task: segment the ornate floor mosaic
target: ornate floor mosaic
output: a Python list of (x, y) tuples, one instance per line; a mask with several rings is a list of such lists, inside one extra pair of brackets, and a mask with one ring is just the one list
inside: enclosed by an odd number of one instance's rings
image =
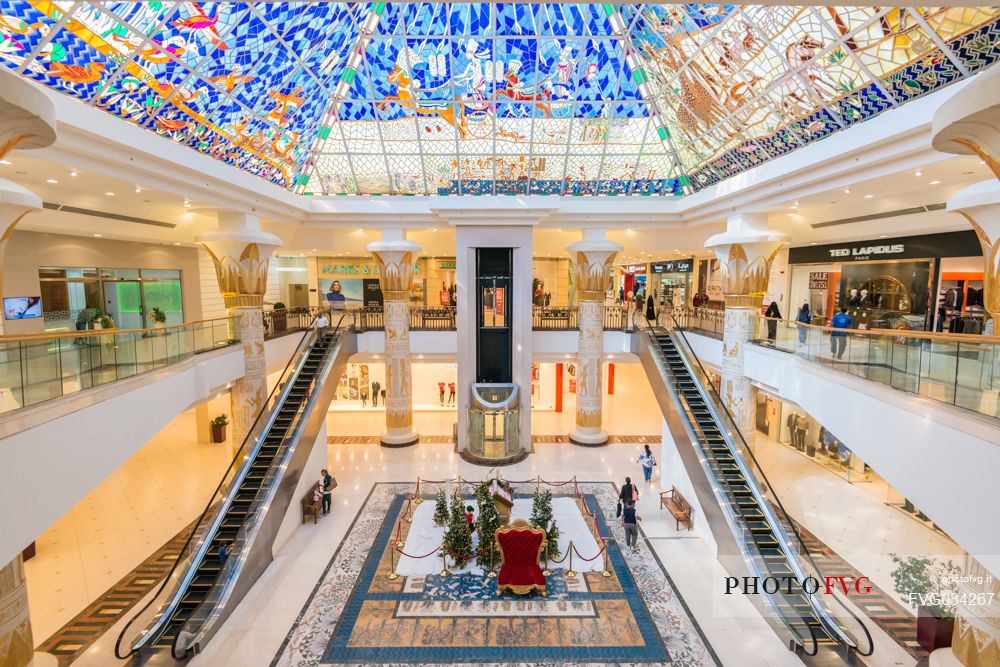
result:
[[(272, 667), (304, 667), (308, 665), (382, 665), (408, 663), (435, 665), (477, 664), (584, 665), (630, 664), (715, 665), (719, 662), (658, 559), (643, 540), (640, 553), (622, 552), (617, 545), (625, 540), (620, 526), (606, 524), (603, 511), (596, 511), (601, 535), (609, 535), (610, 579), (594, 571), (568, 578), (559, 570), (549, 578), (549, 597), (496, 596), (494, 580), (473, 574), (412, 576), (389, 580), (386, 575), (392, 570), (392, 548), (400, 524), (404, 541), (409, 524), (399, 523), (413, 484), (375, 484), (344, 541), (340, 545), (272, 663)], [(609, 483), (579, 483), (579, 488), (590, 511), (615, 507), (616, 492)]]

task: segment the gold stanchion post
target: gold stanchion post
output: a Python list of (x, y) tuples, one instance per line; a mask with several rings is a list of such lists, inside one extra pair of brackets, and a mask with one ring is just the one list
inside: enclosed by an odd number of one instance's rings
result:
[(604, 548), (604, 568), (602, 572), (602, 576), (609, 579), (612, 575), (609, 565), (609, 559), (607, 546), (605, 543)]
[(439, 574), (443, 577), (448, 577), (451, 573), (447, 568), (447, 564), (446, 559), (447, 558), (446, 551), (441, 547), (442, 561), (443, 565), (442, 569)]
[(552, 571), (549, 567), (548, 559), (547, 554), (547, 548), (544, 555), (545, 559), (545, 567), (543, 571), (543, 575), (547, 577), (552, 575)]
[(407, 514), (405, 519), (407, 523), (412, 523), (413, 504), (412, 500), (408, 503)]
[(568, 555), (569, 559), (568, 569), (564, 575), (568, 578), (575, 578), (577, 574), (572, 568), (572, 557), (574, 548), (571, 540), (568, 547), (569, 551)]
[(401, 532), (401, 527), (402, 519), (399, 519), (397, 526), (397, 536), (398, 538), (394, 545), (398, 548), (402, 548), (404, 546), (404, 542), (402, 541)]
[(497, 577), (497, 573), (494, 566), (494, 553), (495, 549), (490, 549), (490, 568), (486, 576), (491, 579)]
[(417, 483), (415, 491), (413, 497), (413, 501), (415, 504), (419, 504), (423, 502), (423, 499), (419, 495), (420, 483), (420, 479), (418, 475), (417, 479)]
[(395, 549), (391, 547), (390, 552), (391, 560), (391, 564), (390, 573), (386, 576), (390, 581), (397, 579), (399, 576), (395, 570), (395, 564), (394, 557)]

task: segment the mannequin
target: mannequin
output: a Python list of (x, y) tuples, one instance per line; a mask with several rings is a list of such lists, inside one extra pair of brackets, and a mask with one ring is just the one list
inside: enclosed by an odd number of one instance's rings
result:
[(867, 289), (862, 289), (860, 292), (859, 306), (866, 307), (871, 304), (869, 304), (869, 295)]
[(858, 295), (858, 290), (855, 288), (851, 288), (849, 291), (848, 306), (858, 306), (860, 303), (860, 299)]

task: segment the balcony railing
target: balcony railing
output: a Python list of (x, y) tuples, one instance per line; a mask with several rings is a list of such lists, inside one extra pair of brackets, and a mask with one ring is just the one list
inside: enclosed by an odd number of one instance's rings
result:
[[(456, 307), (410, 307), (410, 329), (414, 331), (447, 331), (456, 329)], [(569, 331), (578, 330), (578, 310), (574, 307), (532, 307), (532, 330)], [(354, 317), (355, 327), (358, 332), (384, 330), (384, 313), (382, 307), (370, 307), (350, 311)], [(626, 307), (606, 306), (604, 317), (604, 330), (631, 331), (631, 316), (633, 312)]]
[(189, 359), (197, 354), (233, 344), (229, 317), (168, 326), (131, 330), (90, 330), (65, 333), (12, 336), (0, 336), (0, 414), (161, 368)]
[(672, 328), (675, 322), (678, 328), (693, 331), (718, 338), (722, 338), (724, 323), (724, 310), (704, 308), (675, 308), (661, 310), (658, 314), (658, 324), (666, 328)]
[[(751, 343), (798, 356), (813, 362), (900, 390), (929, 398), (993, 417), (1000, 417), (1000, 337), (927, 332), (901, 329), (842, 329), (757, 316), (751, 332)], [(698, 317), (689, 312), (681, 327), (695, 332), (721, 336), (721, 310), (717, 316)]]
[(320, 307), (298, 307), (293, 308), (264, 311), (263, 319), (265, 332), (265, 340), (301, 331), (309, 327), (315, 317), (321, 312), (329, 312), (328, 309)]

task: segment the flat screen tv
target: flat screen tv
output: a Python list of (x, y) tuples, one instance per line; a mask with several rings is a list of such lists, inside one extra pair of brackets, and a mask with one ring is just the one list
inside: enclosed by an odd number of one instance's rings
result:
[(33, 297), (12, 297), (3, 299), (4, 318), (7, 320), (13, 320), (35, 318), (43, 317), (41, 299), (40, 295)]

